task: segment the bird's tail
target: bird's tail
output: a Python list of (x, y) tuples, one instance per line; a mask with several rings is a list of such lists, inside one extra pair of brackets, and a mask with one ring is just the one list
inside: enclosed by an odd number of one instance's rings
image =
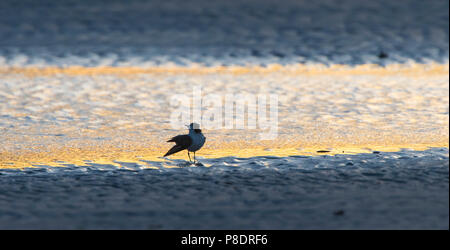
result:
[(185, 149), (185, 148), (180, 145), (176, 145), (172, 147), (164, 156), (165, 157), (176, 153)]

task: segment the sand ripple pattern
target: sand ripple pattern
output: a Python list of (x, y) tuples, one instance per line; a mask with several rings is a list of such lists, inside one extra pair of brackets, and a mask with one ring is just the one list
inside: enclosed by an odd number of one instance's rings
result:
[[(449, 4), (448, 0), (424, 1), (418, 0), (396, 1), (384, 0), (380, 1), (356, 0), (332, 1), (297, 1), (293, 0), (271, 1), (266, 0), (222, 1), (199, 0), (187, 1), (180, 0), (172, 1), (107, 1), (96, 0), (82, 1), (25, 1), (3, 0), (0, 4), (0, 66), (65, 66), (69, 65), (90, 66), (135, 66), (148, 67), (171, 64), (184, 65), (200, 64), (204, 66), (233, 65), (265, 65), (273, 63), (285, 64), (300, 63), (343, 64), (351, 65), (373, 63), (384, 65), (411, 61), (422, 63), (434, 62), (447, 63), (449, 54), (449, 19), (448, 12)], [(379, 58), (381, 52), (387, 53), (388, 58)]]
[[(208, 167), (197, 166), (177, 168), (168, 168), (159, 162), (141, 162), (140, 166), (136, 164), (119, 163), (120, 167), (112, 165), (87, 163), (81, 166), (52, 167), (44, 166), (22, 170), (8, 169), (0, 170), (0, 228), (95, 229), (277, 229), (448, 229), (449, 210), (449, 165), (447, 148), (436, 148), (425, 151), (404, 151), (392, 153), (380, 152), (368, 154), (309, 157), (304, 156), (239, 158), (233, 157), (201, 160)], [(157, 169), (145, 167), (147, 165), (158, 166)]]

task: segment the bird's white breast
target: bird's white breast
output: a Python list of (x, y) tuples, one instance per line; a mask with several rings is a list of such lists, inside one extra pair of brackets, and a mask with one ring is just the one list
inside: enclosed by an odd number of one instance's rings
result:
[(188, 149), (190, 152), (194, 152), (198, 150), (203, 146), (205, 142), (205, 138), (203, 134), (201, 133), (190, 133), (189, 136), (191, 137), (192, 141), (191, 147), (190, 145), (188, 148)]

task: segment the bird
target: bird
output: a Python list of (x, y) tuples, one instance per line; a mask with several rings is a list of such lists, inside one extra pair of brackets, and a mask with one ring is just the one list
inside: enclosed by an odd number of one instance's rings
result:
[(177, 143), (163, 156), (165, 157), (176, 153), (186, 149), (188, 153), (189, 160), (191, 163), (190, 152), (194, 152), (194, 164), (196, 159), (195, 156), (195, 152), (202, 148), (207, 138), (203, 135), (199, 124), (195, 123), (191, 123), (190, 125), (186, 125), (189, 130), (189, 134), (181, 135), (177, 135), (166, 142), (173, 142)]

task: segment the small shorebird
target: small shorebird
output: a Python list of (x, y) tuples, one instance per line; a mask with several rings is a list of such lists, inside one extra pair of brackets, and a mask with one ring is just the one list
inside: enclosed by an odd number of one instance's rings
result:
[(189, 126), (185, 125), (189, 128), (189, 134), (175, 136), (166, 142), (174, 142), (177, 144), (171, 148), (164, 156), (165, 157), (176, 153), (183, 150), (187, 149), (188, 153), (189, 160), (191, 163), (190, 152), (194, 152), (194, 164), (195, 162), (195, 152), (199, 150), (204, 144), (206, 139), (202, 133), (199, 124), (195, 123), (191, 123)]

